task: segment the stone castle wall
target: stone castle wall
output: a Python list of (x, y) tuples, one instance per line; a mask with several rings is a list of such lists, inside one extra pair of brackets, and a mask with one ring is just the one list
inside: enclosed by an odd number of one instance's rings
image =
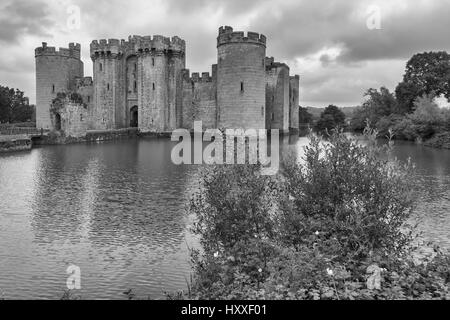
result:
[(274, 58), (266, 58), (266, 104), (268, 113), (266, 119), (266, 128), (271, 129), (277, 129), (283, 132), (289, 132), (289, 119), (290, 111), (289, 100), (290, 86), (289, 67), (283, 63), (274, 62)]
[[(71, 127), (63, 126), (66, 133), (77, 135), (83, 130), (115, 130), (137, 126), (140, 132), (169, 132), (177, 128), (193, 129), (193, 121), (202, 121), (204, 128), (228, 128), (279, 129), (286, 133), (291, 128), (298, 128), (298, 107), (299, 77), (290, 77), (288, 66), (266, 57), (266, 36), (252, 32), (236, 32), (230, 27), (220, 27), (217, 42), (218, 61), (212, 67), (212, 73), (190, 73), (185, 64), (185, 41), (177, 37), (151, 36), (130, 36), (128, 40), (106, 39), (92, 41), (90, 48), (94, 77), (83, 78), (83, 65), (80, 59), (80, 45), (69, 44), (69, 49), (54, 50), (45, 46), (36, 49), (37, 89), (38, 97), (38, 124), (53, 129), (51, 105), (58, 92), (77, 92), (81, 97), (84, 110), (76, 110), (74, 104), (68, 104), (66, 110), (60, 111), (60, 115)], [(81, 120), (76, 120), (77, 111)]]
[(188, 129), (193, 129), (194, 121), (202, 121), (203, 127), (205, 129), (217, 128), (217, 101), (216, 97), (217, 89), (217, 79), (215, 70), (217, 65), (213, 65), (213, 75), (210, 76), (209, 72), (203, 72), (200, 77), (200, 73), (192, 73), (192, 77), (189, 77), (189, 70), (185, 70), (183, 76), (183, 99), (182, 110), (183, 114), (182, 123), (182, 127)]
[(300, 79), (298, 75), (294, 76), (290, 76), (289, 96), (289, 107), (290, 112), (289, 117), (290, 121), (289, 128), (295, 131), (299, 129), (299, 83)]
[[(70, 101), (66, 101), (63, 108), (62, 108), (56, 113), (52, 114), (51, 118), (53, 127), (60, 126), (60, 130), (64, 132), (67, 137), (79, 138), (85, 136), (87, 131), (89, 128), (89, 119), (88, 108), (83, 104), (77, 103)], [(59, 124), (57, 125), (57, 121)]]
[(96, 98), (95, 103), (98, 116), (98, 121), (103, 120), (104, 124), (97, 129), (117, 129), (129, 126), (131, 119), (131, 109), (137, 105), (139, 112), (138, 126), (144, 132), (174, 130), (181, 121), (180, 111), (182, 102), (181, 94), (182, 71), (185, 67), (185, 41), (177, 37), (169, 38), (157, 35), (152, 37), (130, 36), (128, 41), (115, 39), (95, 41), (91, 42), (91, 57), (94, 62), (94, 89)]
[(249, 31), (246, 35), (242, 32), (234, 32), (231, 27), (224, 27), (219, 29), (219, 35), (217, 41), (218, 50), (217, 85), (218, 125), (219, 128), (244, 128), (265, 129), (265, 64), (266, 42), (266, 37)]
[(83, 63), (80, 59), (80, 52), (81, 48), (79, 44), (70, 43), (68, 48), (61, 48), (57, 51), (55, 47), (48, 47), (47, 43), (43, 43), (42, 47), (36, 48), (35, 52), (36, 68), (36, 122), (37, 128), (51, 129), (50, 109), (52, 102), (58, 92), (66, 92), (74, 89), (76, 78), (82, 78), (84, 73)]

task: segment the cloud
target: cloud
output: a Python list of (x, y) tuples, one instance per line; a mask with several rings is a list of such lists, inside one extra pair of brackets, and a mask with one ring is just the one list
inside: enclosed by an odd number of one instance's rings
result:
[[(209, 71), (216, 58), (216, 40), (218, 28), (222, 25), (231, 25), (236, 30), (260, 32), (268, 36), (267, 55), (290, 65), (291, 73), (301, 75), (301, 100), (306, 103), (319, 106), (333, 103), (345, 105), (359, 104), (363, 94), (369, 87), (386, 86), (392, 90), (401, 79), (406, 62), (414, 53), (432, 50), (449, 50), (448, 30), (450, 30), (450, 0), (429, 1), (423, 0), (345, 0), (337, 1), (317, 0), (313, 1), (299, 0), (192, 0), (188, 1), (172, 0), (77, 0), (43, 0), (33, 1), (19, 0), (0, 5), (0, 43), (4, 42), (0, 56), (0, 84), (9, 85), (12, 81), (34, 100), (34, 49), (43, 41), (47, 41), (49, 45), (66, 47), (68, 42), (79, 42), (82, 46), (82, 53), (86, 75), (92, 75), (92, 66), (89, 54), (89, 44), (93, 39), (112, 38), (125, 39), (130, 35), (151, 35), (180, 36), (187, 41), (187, 68), (196, 72)], [(81, 30), (67, 29), (67, 8), (74, 3), (81, 8)], [(367, 10), (372, 5), (380, 7), (381, 30), (368, 30), (366, 23), (369, 16)], [(11, 75), (14, 70), (20, 70), (20, 74)]]
[(46, 2), (38, 1), (17, 0), (8, 2), (2, 5), (0, 9), (0, 41), (5, 43), (18, 42), (22, 36), (26, 35), (45, 36), (49, 36), (48, 30), (52, 25), (53, 23), (49, 16), (49, 11)]

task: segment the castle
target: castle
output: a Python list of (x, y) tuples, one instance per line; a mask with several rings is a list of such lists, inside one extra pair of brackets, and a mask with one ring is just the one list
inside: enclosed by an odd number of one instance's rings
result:
[(83, 64), (80, 57), (81, 45), (70, 43), (68, 48), (55, 49), (44, 44), (35, 50), (36, 70), (37, 127), (64, 132), (66, 136), (80, 137), (90, 130), (110, 130), (133, 127), (137, 127), (140, 132), (169, 132), (178, 128), (192, 129), (194, 121), (202, 121), (204, 128), (278, 129), (283, 133), (298, 130), (299, 75), (290, 76), (288, 66), (266, 57), (266, 36), (252, 32), (234, 32), (230, 26), (220, 27), (217, 39), (218, 61), (212, 67), (212, 72), (190, 73), (185, 64), (186, 42), (178, 37), (169, 38), (162, 36), (130, 36), (127, 41), (114, 39), (93, 41), (90, 46), (90, 55), (93, 62), (93, 77), (84, 77)]

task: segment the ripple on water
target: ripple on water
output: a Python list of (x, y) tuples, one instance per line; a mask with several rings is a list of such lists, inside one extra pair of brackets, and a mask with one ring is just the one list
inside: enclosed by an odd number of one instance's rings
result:
[[(82, 289), (78, 294), (84, 298), (111, 299), (127, 298), (122, 293), (132, 288), (139, 297), (164, 298), (163, 292), (184, 289), (190, 274), (188, 248), (199, 244), (187, 228), (191, 223), (184, 210), (189, 194), (198, 186), (199, 166), (173, 166), (170, 161), (172, 143), (166, 140), (135, 140), (101, 144), (60, 146), (35, 149), (28, 153), (0, 156), (0, 290), (6, 298), (24, 299), (29, 298), (52, 299), (61, 297), (67, 280), (66, 268), (71, 264), (79, 265), (82, 273)], [(415, 213), (423, 219), (421, 226), (428, 238), (450, 248), (450, 195), (450, 153), (425, 150), (409, 145), (398, 145), (395, 150), (400, 159), (411, 157), (417, 164), (421, 198)], [(294, 147), (301, 153), (301, 148), (308, 142), (301, 138)]]

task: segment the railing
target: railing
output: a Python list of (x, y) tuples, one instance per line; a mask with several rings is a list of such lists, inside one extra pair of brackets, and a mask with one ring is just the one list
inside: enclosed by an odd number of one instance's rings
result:
[(36, 129), (38, 128), (28, 127), (22, 127), (4, 126), (0, 126), (0, 135), (19, 135), (23, 134), (30, 135), (42, 135), (48, 132), (50, 130)]

